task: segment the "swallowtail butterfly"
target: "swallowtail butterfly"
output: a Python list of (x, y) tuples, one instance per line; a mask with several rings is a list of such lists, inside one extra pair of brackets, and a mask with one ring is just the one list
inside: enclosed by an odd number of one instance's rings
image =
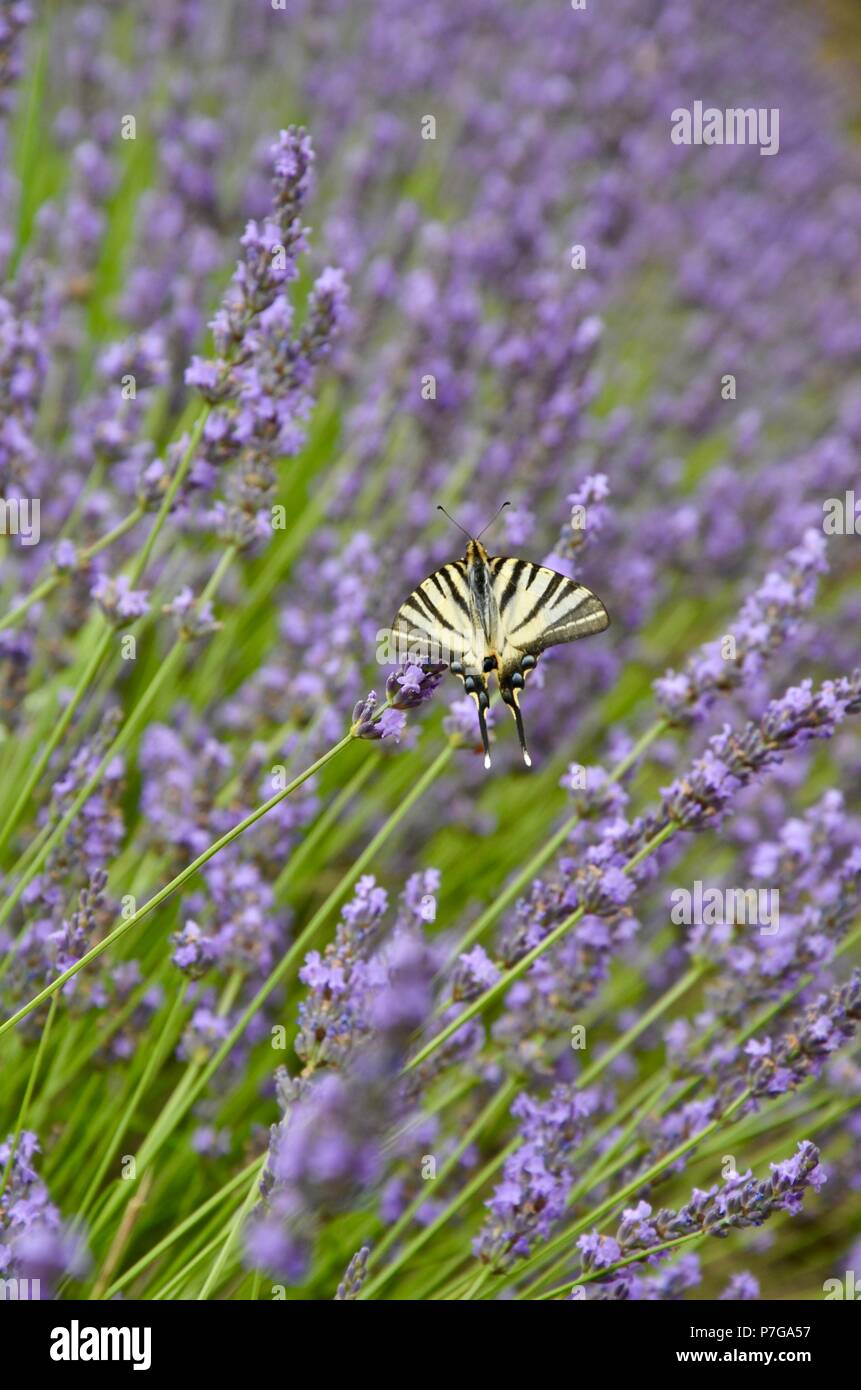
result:
[(519, 703), (526, 678), (546, 648), (601, 632), (609, 626), (609, 616), (602, 602), (586, 587), (550, 569), (522, 559), (488, 555), (480, 539), (469, 536), (464, 559), (447, 564), (424, 580), (400, 607), (391, 629), (397, 643), (415, 662), (445, 662), (475, 700), (486, 768), (491, 765), (485, 715), (490, 702), (487, 677), (495, 672), (502, 698), (514, 717), (525, 764), (531, 766)]

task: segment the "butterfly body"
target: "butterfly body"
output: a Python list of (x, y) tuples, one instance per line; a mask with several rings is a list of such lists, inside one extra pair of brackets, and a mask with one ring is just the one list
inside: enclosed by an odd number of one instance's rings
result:
[(535, 668), (540, 653), (548, 647), (604, 630), (610, 622), (602, 601), (583, 586), (554, 571), (521, 559), (490, 556), (479, 540), (470, 537), (463, 560), (447, 564), (427, 578), (402, 605), (391, 628), (396, 637), (408, 643), (412, 660), (427, 661), (443, 660), (463, 682), (465, 690), (475, 700), (487, 768), (491, 765), (485, 715), (490, 702), (487, 677), (495, 672), (503, 701), (513, 713), (525, 763), (530, 766), (519, 702), (528, 673)]

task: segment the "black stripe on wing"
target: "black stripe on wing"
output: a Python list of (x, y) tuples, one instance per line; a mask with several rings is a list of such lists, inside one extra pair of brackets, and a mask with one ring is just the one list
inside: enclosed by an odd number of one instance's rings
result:
[(468, 589), (462, 566), (452, 563), (426, 578), (401, 606), (392, 625), (392, 632), (400, 639), (407, 642), (412, 653), (419, 652), (423, 660), (443, 663), (462, 662), (474, 646), (474, 635), (468, 599)]
[[(566, 583), (572, 584), (560, 574), (549, 571), (544, 571), (548, 576), (547, 581), (534, 597), (530, 595), (532, 601), (524, 616), (513, 616), (512, 624), (508, 629), (508, 634), (511, 639), (516, 641), (517, 635), (534, 622), (539, 615), (545, 617), (549, 614), (555, 595)], [(524, 597), (528, 587), (524, 584)]]
[(501, 585), (495, 584), (495, 592), (500, 616), (504, 617), (506, 611), (517, 595), (524, 572), (529, 567), (527, 561), (516, 559), (508, 563), (509, 567), (505, 571)]
[(441, 570), (430, 576), (430, 580), (435, 582), (441, 591), (446, 593), (457, 610), (467, 622), (471, 629), (472, 619), (469, 598), (469, 591), (468, 584), (463, 566), (452, 563), (444, 566)]
[(601, 600), (584, 586), (577, 585), (578, 597), (574, 605), (558, 617), (554, 617), (552, 622), (545, 628), (542, 638), (542, 649), (549, 646), (574, 640), (606, 630), (610, 624), (609, 616)]
[(504, 670), (516, 669), (518, 655), (525, 653), (537, 655), (550, 646), (575, 640), (604, 630), (609, 624), (609, 617), (600, 599), (584, 586), (548, 568), (513, 558), (493, 560), (494, 592), (499, 610), (502, 666)]

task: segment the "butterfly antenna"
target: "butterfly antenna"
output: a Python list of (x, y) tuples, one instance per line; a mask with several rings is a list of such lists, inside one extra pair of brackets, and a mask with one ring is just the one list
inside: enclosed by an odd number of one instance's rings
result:
[(477, 705), (479, 725), (484, 751), (484, 763), (485, 769), (489, 770), (491, 766), (491, 761), (489, 743), (486, 721), (486, 712), (484, 707), (477, 701)]
[(479, 539), (494, 523), (503, 509), (511, 505), (510, 499), (502, 503), (495, 514), (482, 530), (476, 539)]
[(471, 540), (471, 533), (466, 530), (451, 516), (441, 504), (438, 504), (436, 509), (441, 511), (459, 530)]

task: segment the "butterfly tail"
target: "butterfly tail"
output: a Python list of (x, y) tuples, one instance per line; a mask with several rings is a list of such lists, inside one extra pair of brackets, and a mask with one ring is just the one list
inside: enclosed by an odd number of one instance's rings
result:
[(486, 720), (486, 712), (489, 705), (489, 697), (486, 682), (482, 674), (470, 674), (464, 678), (464, 688), (475, 700), (478, 716), (479, 727), (484, 751), (484, 764), (486, 769), (490, 769), (491, 763), (489, 741)]
[(484, 750), (484, 764), (486, 769), (490, 769), (491, 765), (491, 761), (488, 734), (486, 722), (486, 698), (484, 702), (478, 694), (476, 700), (479, 726)]
[(503, 699), (511, 711), (514, 718), (524, 763), (528, 767), (532, 766), (531, 758), (527, 747), (523, 722), (518, 700), (519, 694), (519, 688), (504, 684), (501, 688)]

